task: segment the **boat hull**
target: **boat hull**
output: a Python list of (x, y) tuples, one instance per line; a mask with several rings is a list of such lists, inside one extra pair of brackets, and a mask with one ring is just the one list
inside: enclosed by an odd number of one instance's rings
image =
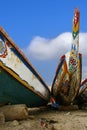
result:
[(42, 98), (36, 94), (32, 91), (31, 91), (27, 88), (24, 86), (13, 77), (7, 72), (5, 71), (0, 67), (0, 104), (25, 104), (30, 107), (33, 107), (43, 105), (47, 103), (48, 102), (42, 99), (44, 98)]
[(34, 68), (29, 61), (25, 56), (23, 53), (10, 38), (7, 34), (3, 29), (4, 28), (0, 27), (0, 104), (8, 103), (15, 104), (25, 104), (28, 106), (32, 107), (36, 106), (40, 106), (49, 102), (50, 92), (50, 91), (47, 85), (46, 84), (35, 69)]
[[(72, 102), (73, 102), (79, 90), (80, 85), (81, 81), (81, 61), (82, 57), (81, 59), (81, 54), (79, 54), (78, 59), (78, 67), (76, 64), (75, 57), (72, 57), (74, 56), (70, 54), (72, 53), (67, 53), (67, 54), (62, 56), (60, 60), (60, 62), (58, 66), (53, 80), (51, 94), (52, 92), (53, 97), (55, 97), (57, 103), (63, 105), (68, 105)], [(71, 62), (72, 64), (69, 63)], [(72, 59), (74, 60), (71, 60)]]
[(82, 81), (81, 86), (79, 90), (79, 91), (78, 95), (76, 99), (77, 103), (79, 106), (80, 107), (87, 106), (87, 79), (86, 79)]

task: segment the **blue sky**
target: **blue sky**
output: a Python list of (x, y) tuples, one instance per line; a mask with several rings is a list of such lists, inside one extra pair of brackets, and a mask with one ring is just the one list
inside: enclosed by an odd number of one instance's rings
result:
[(57, 65), (58, 65), (60, 56), (61, 56), (71, 49), (71, 44), (72, 20), (75, 6), (76, 7), (78, 7), (80, 11), (80, 52), (82, 53), (83, 57), (83, 63), (82, 67), (83, 73), (82, 71), (83, 79), (87, 77), (87, 27), (87, 0), (81, 1), (83, 0), (7, 0), (0, 0), (0, 25), (3, 27), (19, 48), (21, 48), (30, 61), (31, 63), (41, 76), (48, 85), (51, 85), (56, 69)]

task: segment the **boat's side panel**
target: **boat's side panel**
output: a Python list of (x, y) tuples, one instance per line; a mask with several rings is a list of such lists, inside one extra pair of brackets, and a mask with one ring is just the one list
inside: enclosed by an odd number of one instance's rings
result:
[(78, 9), (76, 8), (75, 8), (73, 21), (73, 25), (72, 40), (71, 52), (65, 54), (65, 58), (61, 59), (60, 64), (57, 70), (59, 72), (56, 72), (55, 77), (53, 81), (52, 88), (52, 92), (53, 96), (57, 99), (55, 100), (59, 102), (57, 103), (63, 104), (67, 104), (67, 105), (74, 101), (74, 100), (77, 95), (78, 94), (81, 82), (82, 60), (81, 54), (79, 54), (79, 29), (80, 13)]
[(86, 104), (87, 106), (87, 79), (86, 79), (82, 81), (81, 86), (79, 90), (79, 93), (77, 97), (77, 102), (79, 106), (82, 106)]
[(65, 54), (61, 59), (56, 71), (53, 81), (52, 85), (52, 89), (51, 91), (52, 95), (56, 96), (55, 97), (59, 94), (57, 93), (61, 93), (60, 92), (62, 81), (63, 77), (64, 78), (66, 70), (66, 67)]
[[(79, 53), (78, 62), (79, 64), (78, 65), (76, 64), (75, 59), (71, 61), (71, 62), (70, 64), (70, 59), (71, 53), (68, 53), (62, 57), (60, 61), (60, 64), (59, 64), (57, 69), (55, 75), (52, 86), (52, 94), (56, 99), (56, 101), (60, 104), (70, 104), (76, 96), (78, 92), (79, 86), (80, 88), (81, 78), (81, 56)], [(73, 66), (73, 70), (72, 68)]]
[[(22, 83), (22, 85), (23, 85), (37, 94), (40, 93), (39, 97), (41, 94), (45, 100), (49, 100), (49, 90), (45, 84), (39, 77), (37, 73), (32, 67), (30, 64), (28, 64), (20, 54), (21, 53), (17, 51), (19, 50), (15, 50), (17, 49), (13, 47), (15, 46), (12, 46), (8, 40), (6, 39), (2, 33), (0, 33), (0, 66), (2, 66), (5, 70), (9, 70), (8, 71), (11, 75)], [(11, 70), (11, 74), (10, 72)]]
[[(69, 75), (69, 76), (71, 79), (71, 83), (69, 83), (73, 86), (75, 83), (75, 94), (76, 96), (78, 92), (80, 87), (82, 76), (82, 54), (79, 53), (77, 56), (71, 52), (70, 53), (69, 55), (67, 52), (66, 57), (67, 67)], [(75, 82), (76, 80), (76, 84)]]
[(48, 102), (42, 99), (44, 98), (42, 98), (33, 92), (29, 90), (29, 89), (25, 87), (13, 77), (6, 71), (2, 70), (4, 69), (0, 67), (0, 104), (9, 104), (7, 103), (14, 104), (25, 104), (30, 107), (33, 107), (43, 105), (47, 103)]

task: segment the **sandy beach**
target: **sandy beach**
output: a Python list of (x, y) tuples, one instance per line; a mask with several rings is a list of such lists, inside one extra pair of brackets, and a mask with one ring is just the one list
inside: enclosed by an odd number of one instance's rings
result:
[(29, 115), (28, 119), (24, 120), (19, 120), (21, 121), (16, 120), (10, 121), (5, 121), (4, 123), (0, 124), (0, 130), (87, 130), (87, 110), (74, 110), (68, 111), (70, 110), (66, 111), (62, 110), (62, 111), (57, 110), (48, 108), (47, 109), (31, 108), (33, 109), (29, 109)]

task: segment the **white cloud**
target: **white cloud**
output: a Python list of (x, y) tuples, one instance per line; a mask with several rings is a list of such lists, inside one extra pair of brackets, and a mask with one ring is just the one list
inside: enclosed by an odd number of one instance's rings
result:
[[(55, 38), (51, 39), (41, 38), (43, 37), (37, 36), (33, 39), (32, 40), (27, 48), (27, 49), (24, 50), (24, 51), (28, 58), (29, 56), (31, 59), (31, 57), (37, 61), (38, 60), (39, 62), (43, 60), (43, 62), (45, 62), (53, 60), (57, 58), (58, 59), (64, 54), (71, 50), (72, 36), (73, 35), (69, 32), (64, 32), (66, 33), (63, 33)], [(82, 68), (83, 72), (82, 75), (83, 79), (86, 78), (87, 78), (87, 33), (80, 33), (79, 40), (79, 49), (81, 54), (82, 52)], [(49, 71), (50, 74), (50, 72), (49, 67), (48, 70), (45, 71)], [(48, 66), (50, 66), (49, 64)], [(55, 69), (56, 71), (56, 68)]]
[(85, 59), (87, 56), (87, 33), (80, 33), (79, 40), (80, 38), (80, 42), (79, 45), (80, 51)]
[[(72, 34), (69, 32), (65, 32), (67, 33), (62, 33), (62, 34), (53, 39), (49, 39), (43, 38), (39, 36), (36, 36), (30, 43), (25, 52), (28, 54), (26, 55), (30, 55), (34, 58), (38, 60), (44, 60), (55, 59), (56, 57), (60, 57), (62, 55), (66, 53), (66, 52), (71, 50)], [(80, 52), (84, 55), (82, 56), (87, 56), (87, 33), (80, 33)]]
[(45, 60), (54, 59), (59, 56), (60, 56), (70, 50), (71, 44), (71, 33), (67, 32), (68, 33), (64, 33), (53, 39), (49, 39), (43, 38), (38, 36), (33, 39), (27, 48), (27, 54), (29, 54), (33, 57), (39, 60)]

